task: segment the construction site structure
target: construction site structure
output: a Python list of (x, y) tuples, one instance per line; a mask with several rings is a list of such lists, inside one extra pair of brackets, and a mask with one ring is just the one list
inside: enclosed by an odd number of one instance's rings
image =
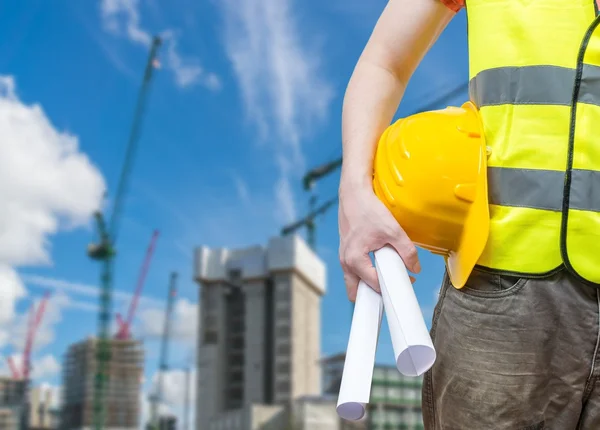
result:
[(295, 398), (308, 395), (317, 395), (321, 392), (320, 353), (320, 300), (326, 290), (326, 269), (324, 263), (298, 235), (271, 238), (266, 247), (257, 246), (240, 249), (232, 249), (200, 247), (195, 252), (195, 279), (200, 285), (200, 311), (197, 362), (197, 430), (226, 428), (230, 430), (249, 430), (249, 420), (239, 418), (248, 415), (248, 409), (259, 415), (278, 415), (282, 408), (287, 408)]
[[(112, 356), (110, 363), (106, 368), (108, 383), (105, 388), (105, 430), (138, 430), (140, 425), (141, 406), (140, 399), (142, 388), (144, 353), (141, 341), (130, 339), (125, 340), (113, 339), (108, 341)], [(63, 370), (63, 389), (61, 419), (60, 430), (89, 430), (94, 428), (94, 379), (97, 372), (98, 362), (97, 352), (100, 342), (95, 338), (89, 338), (69, 347), (64, 359)]]
[(120, 313), (116, 313), (116, 320), (118, 327), (115, 337), (121, 340), (125, 340), (131, 338), (131, 329), (139, 301), (150, 266), (151, 260), (155, 250), (157, 241), (159, 234), (159, 230), (154, 230), (149, 244), (145, 254), (144, 258), (138, 277), (135, 290), (128, 309), (127, 315), (124, 320)]
[(89, 244), (87, 250), (88, 256), (101, 264), (101, 289), (99, 297), (98, 328), (98, 345), (96, 349), (97, 359), (96, 374), (94, 380), (94, 402), (93, 406), (94, 430), (104, 429), (107, 424), (106, 417), (107, 400), (106, 395), (108, 385), (109, 369), (112, 358), (110, 334), (110, 322), (112, 315), (113, 271), (120, 220), (124, 210), (125, 200), (141, 134), (147, 99), (154, 70), (159, 64), (157, 56), (159, 47), (162, 43), (161, 38), (155, 35), (151, 44), (142, 82), (137, 99), (125, 154), (125, 159), (121, 170), (114, 201), (113, 211), (108, 221), (100, 209), (94, 213), (97, 227), (97, 241)]
[(158, 421), (158, 425), (157, 429), (160, 430), (177, 430), (177, 419), (175, 416), (171, 415), (164, 415), (160, 417)]
[[(363, 420), (369, 430), (423, 430), (423, 424), (421, 404), (422, 400), (421, 394), (423, 381), (422, 377), (411, 377), (402, 375), (394, 365), (388, 365), (376, 364), (374, 368), (370, 397), (366, 416)], [(324, 358), (321, 362), (323, 366), (324, 395), (337, 398), (340, 388), (345, 358), (346, 353), (340, 353)]]
[(18, 379), (0, 376), (0, 429), (5, 430), (19, 430), (21, 425), (21, 419), (23, 412), (23, 399), (26, 389), (26, 382), (22, 379)]
[(27, 330), (22, 358), (22, 364), (21, 369), (15, 362), (12, 356), (8, 356), (6, 359), (14, 380), (21, 380), (23, 384), (22, 396), (20, 400), (20, 407), (21, 415), (19, 421), (19, 429), (24, 430), (30, 430), (30, 394), (29, 390), (32, 367), (31, 360), (32, 350), (34, 343), (36, 334), (41, 324), (51, 292), (47, 290), (38, 304), (37, 308), (35, 301), (31, 306), (29, 310), (29, 316)]
[(39, 386), (31, 388), (30, 393), (30, 399), (29, 430), (55, 430), (59, 429), (59, 418), (60, 410), (54, 405), (57, 403), (52, 390)]
[(374, 369), (370, 399), (367, 411), (367, 418), (369, 425), (369, 429), (376, 430), (424, 430), (422, 414), (422, 377), (411, 377), (402, 375), (394, 365), (376, 365)]
[(171, 274), (168, 294), (163, 331), (161, 342), (159, 368), (157, 376), (157, 382), (155, 391), (150, 397), (150, 418), (148, 426), (148, 430), (159, 430), (160, 426), (159, 406), (163, 401), (164, 377), (169, 368), (168, 352), (171, 332), (172, 319), (174, 303), (177, 293), (177, 289), (176, 284), (178, 275), (175, 271)]

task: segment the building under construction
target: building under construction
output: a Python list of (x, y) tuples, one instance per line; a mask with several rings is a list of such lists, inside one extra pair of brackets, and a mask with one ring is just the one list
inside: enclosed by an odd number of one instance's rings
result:
[[(140, 397), (143, 372), (144, 354), (141, 342), (131, 339), (124, 340), (114, 339), (109, 341), (110, 345), (111, 357), (108, 369), (108, 383), (106, 387), (104, 403), (106, 409), (104, 429), (109, 430), (139, 430), (141, 412)], [(63, 375), (63, 397), (60, 430), (80, 430), (92, 428), (93, 424), (94, 396), (94, 380), (96, 372), (96, 350), (99, 342), (94, 337), (70, 346), (64, 360)]]
[(18, 430), (20, 427), (22, 410), (22, 402), (26, 384), (21, 380), (0, 376), (0, 430)]

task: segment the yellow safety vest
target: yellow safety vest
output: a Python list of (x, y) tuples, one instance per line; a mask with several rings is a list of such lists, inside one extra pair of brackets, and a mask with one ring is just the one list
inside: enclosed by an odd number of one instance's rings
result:
[(580, 279), (600, 285), (600, 20), (594, 0), (466, 0), (470, 65), (470, 99), (479, 107), (488, 145), (492, 148), (488, 172), (491, 223), (489, 239), (478, 265), (523, 276), (543, 276), (565, 266)]

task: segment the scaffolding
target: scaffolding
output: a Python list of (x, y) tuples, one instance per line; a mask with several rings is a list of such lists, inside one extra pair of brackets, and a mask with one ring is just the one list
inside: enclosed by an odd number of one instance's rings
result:
[[(125, 340), (113, 339), (108, 341), (113, 359), (108, 367), (108, 384), (105, 391), (106, 420), (105, 425), (106, 430), (112, 428), (138, 430), (140, 422), (140, 398), (143, 373), (144, 352), (141, 343), (137, 340), (129, 339)], [(94, 379), (97, 367), (97, 353), (98, 341), (94, 338), (90, 338), (82, 342), (72, 345), (67, 352), (64, 362), (63, 385), (63, 407), (61, 419), (61, 429), (68, 430), (93, 427)]]

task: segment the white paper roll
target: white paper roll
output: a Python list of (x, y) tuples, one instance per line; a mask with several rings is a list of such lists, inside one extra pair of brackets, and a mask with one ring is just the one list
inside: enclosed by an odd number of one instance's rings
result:
[(404, 263), (394, 248), (386, 246), (374, 253), (377, 271), (392, 342), (397, 369), (403, 374), (409, 376), (420, 376), (432, 367), (436, 358), (436, 353)]
[(366, 410), (365, 406), (369, 401), (378, 338), (383, 312), (383, 306), (382, 297), (362, 281), (360, 281), (358, 287), (343, 372), (337, 406), (337, 412), (340, 417), (347, 420), (356, 421), (364, 417)]
[(387, 246), (374, 253), (379, 282), (382, 294), (378, 294), (362, 281), (359, 282), (337, 406), (337, 412), (340, 417), (347, 420), (356, 421), (364, 417), (369, 400), (379, 332), (384, 308), (388, 322), (395, 358), (396, 366), (400, 373), (409, 376), (420, 376), (432, 367), (436, 358), (436, 353), (404, 263), (394, 248)]

